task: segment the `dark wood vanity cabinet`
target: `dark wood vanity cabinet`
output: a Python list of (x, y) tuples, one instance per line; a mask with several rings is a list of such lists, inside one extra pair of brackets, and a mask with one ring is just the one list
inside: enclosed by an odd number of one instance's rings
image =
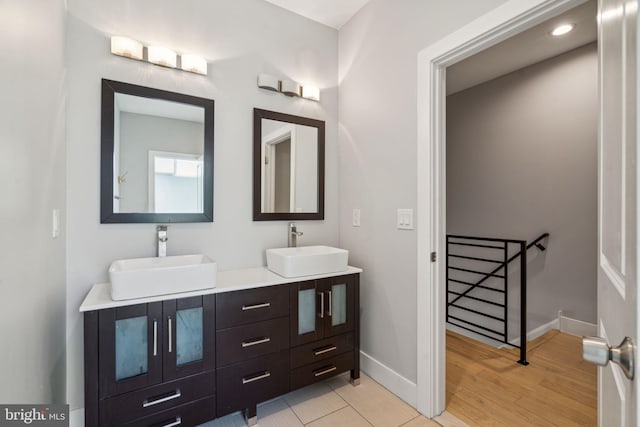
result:
[(290, 290), (290, 300), (292, 311), (290, 322), (291, 328), (291, 363), (290, 388), (296, 389), (336, 374), (350, 370), (352, 380), (356, 383), (359, 379), (359, 328), (358, 324), (359, 294), (359, 275), (346, 275), (292, 284)]
[(87, 426), (197, 425), (236, 411), (243, 411), (249, 420), (255, 421), (257, 404), (312, 383), (350, 370), (352, 380), (359, 380), (359, 274), (352, 274), (323, 279), (285, 284), (85, 312), (85, 417)]
[(187, 417), (188, 407), (198, 401), (200, 406), (209, 405), (197, 422), (204, 422), (215, 414), (215, 341), (214, 337), (215, 307), (215, 295), (200, 296), (91, 311), (85, 313), (85, 421), (87, 426), (144, 425), (153, 423), (159, 413), (165, 413), (167, 420), (173, 418), (183, 420), (194, 418), (191, 414)]

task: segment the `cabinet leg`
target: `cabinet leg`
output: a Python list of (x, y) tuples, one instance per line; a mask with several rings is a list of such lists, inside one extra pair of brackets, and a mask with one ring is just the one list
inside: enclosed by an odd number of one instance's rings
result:
[(360, 385), (360, 372), (358, 368), (358, 370), (354, 369), (355, 370), (351, 370), (350, 382), (352, 386), (356, 386)]
[(247, 426), (251, 427), (257, 425), (258, 421), (257, 416), (257, 409), (255, 406), (252, 408), (248, 408), (245, 412), (245, 419)]

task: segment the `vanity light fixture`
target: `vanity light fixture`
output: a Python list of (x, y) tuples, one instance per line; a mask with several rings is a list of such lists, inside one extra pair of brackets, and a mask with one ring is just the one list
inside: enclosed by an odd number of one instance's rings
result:
[(111, 36), (111, 53), (117, 55), (126, 57), (138, 60), (143, 60), (143, 47), (142, 43), (130, 38), (121, 36)]
[(171, 68), (176, 68), (177, 64), (177, 56), (176, 52), (164, 47), (158, 46), (148, 46), (147, 49), (148, 56), (147, 60), (152, 63), (158, 65)]
[(551, 35), (554, 36), (561, 36), (566, 34), (573, 30), (575, 28), (575, 24), (562, 24), (557, 26), (552, 30)]
[(279, 91), (280, 87), (280, 81), (276, 77), (266, 74), (259, 74), (257, 83), (259, 88), (275, 91)]
[(180, 60), (180, 69), (186, 71), (203, 75), (207, 75), (208, 71), (208, 65), (206, 59), (198, 55), (192, 54), (185, 54), (179, 55), (173, 50), (160, 46), (146, 46), (146, 56), (145, 53), (145, 46), (141, 43), (131, 38), (120, 36), (111, 36), (111, 53), (120, 56), (143, 61), (170, 68), (178, 68), (178, 57)]
[(302, 87), (302, 96), (303, 98), (315, 101), (319, 101), (320, 99), (320, 92), (319, 88), (314, 86), (309, 85), (305, 85), (303, 86)]
[(182, 54), (181, 57), (181, 68), (182, 70), (204, 75), (207, 75), (207, 61), (202, 57), (197, 55), (191, 54)]
[(295, 96), (300, 96), (301, 92), (301, 88), (300, 84), (294, 81), (288, 80), (283, 80), (281, 83), (280, 87), (280, 91), (284, 94), (288, 96), (294, 97)]

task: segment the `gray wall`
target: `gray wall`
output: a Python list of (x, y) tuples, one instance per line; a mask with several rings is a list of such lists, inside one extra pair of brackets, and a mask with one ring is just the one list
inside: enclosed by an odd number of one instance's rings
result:
[[(2, 340), (0, 355), (0, 403), (36, 403), (65, 402), (65, 189), (65, 158), (64, 33), (65, 13), (63, 0), (3, 0), (0, 4), (0, 50), (3, 56), (0, 68), (0, 91), (2, 98), (0, 105), (0, 221), (3, 225), (0, 249), (0, 336)], [(61, 216), (61, 235), (56, 239), (52, 238), (52, 211), (59, 208)]]
[[(179, 2), (171, 0), (67, 0), (68, 10), (66, 43), (68, 75), (68, 218), (70, 226), (68, 233), (68, 390), (71, 408), (83, 406), (83, 384), (82, 321), (78, 309), (84, 297), (94, 283), (107, 281), (107, 268), (114, 259), (155, 256), (155, 224), (99, 224), (100, 80), (104, 78), (215, 99), (215, 120), (214, 223), (169, 225), (168, 254), (204, 253), (217, 260), (219, 270), (261, 266), (265, 264), (264, 249), (287, 246), (286, 222), (252, 222), (252, 132), (254, 107), (318, 119), (326, 121), (326, 151), (327, 167), (325, 221), (306, 221), (299, 226), (305, 234), (300, 243), (338, 245), (337, 77), (338, 73), (337, 31), (286, 11), (262, 0), (191, 0)], [(209, 76), (203, 76), (168, 69), (111, 55), (109, 51), (109, 35), (124, 35), (183, 51), (200, 53), (209, 60)], [(290, 97), (257, 88), (257, 75), (262, 72), (318, 86), (321, 90), (321, 103)]]
[(544, 232), (551, 233), (547, 251), (529, 250), (528, 293), (529, 331), (556, 318), (560, 309), (567, 316), (592, 323), (596, 321), (597, 205), (597, 49), (594, 43), (447, 97), (447, 232), (451, 234), (476, 235), (531, 240)]
[[(404, 231), (396, 229), (396, 208), (416, 208), (417, 98), (416, 89), (418, 52), (504, 2), (500, 0), (372, 0), (339, 31), (340, 83), (339, 99), (340, 121), (340, 245), (350, 250), (350, 263), (363, 268), (361, 295), (362, 350), (414, 384), (417, 376), (417, 259), (417, 232), (427, 233), (426, 224), (416, 224), (415, 231)], [(351, 227), (353, 208), (361, 208), (361, 227)]]

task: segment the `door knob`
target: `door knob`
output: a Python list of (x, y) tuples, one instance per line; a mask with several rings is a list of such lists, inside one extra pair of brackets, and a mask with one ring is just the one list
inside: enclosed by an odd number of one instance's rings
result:
[(602, 366), (606, 366), (609, 361), (617, 363), (622, 369), (626, 377), (633, 380), (635, 368), (634, 363), (634, 345), (631, 338), (625, 337), (619, 346), (615, 347), (610, 347), (604, 339), (597, 337), (583, 337), (583, 359), (589, 362)]

